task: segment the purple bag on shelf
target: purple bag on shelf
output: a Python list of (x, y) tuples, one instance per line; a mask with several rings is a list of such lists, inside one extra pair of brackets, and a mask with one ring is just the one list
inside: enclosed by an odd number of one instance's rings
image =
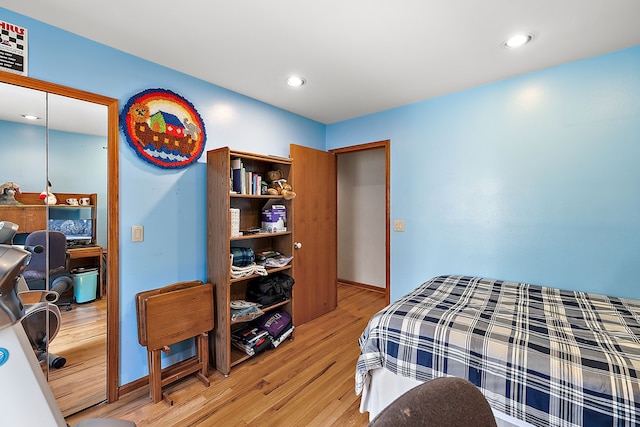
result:
[(266, 331), (273, 337), (277, 337), (291, 322), (291, 318), (290, 314), (284, 311), (276, 311), (274, 312), (268, 313), (262, 316), (255, 321), (256, 325), (261, 329)]

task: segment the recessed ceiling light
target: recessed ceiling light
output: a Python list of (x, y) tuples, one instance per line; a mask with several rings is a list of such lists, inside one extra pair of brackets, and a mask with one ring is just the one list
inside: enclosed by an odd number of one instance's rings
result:
[(290, 86), (294, 87), (298, 87), (303, 85), (307, 82), (303, 78), (296, 76), (291, 76), (286, 79), (286, 83)]
[(511, 37), (504, 42), (504, 47), (507, 48), (515, 48), (520, 47), (528, 43), (532, 40), (532, 35), (530, 34), (519, 34)]
[(21, 116), (26, 119), (29, 120), (39, 120), (40, 118), (40, 117), (33, 115), (26, 114), (22, 114)]

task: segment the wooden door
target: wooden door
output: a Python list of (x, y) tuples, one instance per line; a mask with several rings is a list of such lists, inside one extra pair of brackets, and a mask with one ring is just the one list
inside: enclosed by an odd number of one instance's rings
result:
[(299, 243), (300, 247), (294, 250), (294, 275), (295, 281), (293, 297), (293, 313), (295, 325), (300, 325), (335, 309), (337, 305), (337, 191), (336, 155), (327, 152), (291, 144), (289, 153), (293, 159), (291, 183), (297, 195), (293, 202), (293, 215), (291, 219), (294, 223), (294, 242)]

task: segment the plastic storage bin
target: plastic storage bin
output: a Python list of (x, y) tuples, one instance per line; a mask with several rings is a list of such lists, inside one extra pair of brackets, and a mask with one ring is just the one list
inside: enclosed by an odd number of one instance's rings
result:
[(96, 299), (98, 276), (98, 268), (94, 269), (90, 269), (76, 270), (72, 275), (74, 279), (74, 296), (77, 303), (81, 303), (90, 302)]

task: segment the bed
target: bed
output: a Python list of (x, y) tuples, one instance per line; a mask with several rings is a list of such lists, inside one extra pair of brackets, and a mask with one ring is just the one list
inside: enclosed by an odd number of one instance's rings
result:
[(369, 412), (371, 419), (398, 396), (418, 384), (436, 377), (453, 376), (464, 378), (477, 385), (492, 406), (498, 425), (543, 426), (630, 426), (640, 424), (640, 301), (478, 277), (456, 276), (439, 276), (430, 280), (373, 316), (359, 339), (361, 352), (356, 367), (356, 394), (362, 394), (360, 412)]

